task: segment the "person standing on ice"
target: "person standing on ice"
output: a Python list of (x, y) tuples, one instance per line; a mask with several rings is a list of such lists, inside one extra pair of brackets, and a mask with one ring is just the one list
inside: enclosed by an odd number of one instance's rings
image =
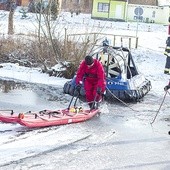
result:
[(170, 75), (170, 16), (169, 18), (168, 33), (168, 37), (166, 42), (166, 46), (164, 54), (165, 55), (167, 56), (166, 61), (164, 72), (164, 74), (166, 74)]
[(104, 93), (106, 86), (106, 81), (105, 72), (103, 67), (100, 61), (96, 59), (93, 59), (92, 56), (88, 55), (87, 55), (83, 61), (81, 63), (77, 71), (76, 80), (76, 88), (79, 92), (82, 85), (82, 81), (84, 84), (85, 93), (86, 97), (86, 100), (88, 103), (91, 109), (97, 108), (97, 106), (95, 106), (94, 99), (97, 102), (101, 101), (102, 97), (103, 92)]

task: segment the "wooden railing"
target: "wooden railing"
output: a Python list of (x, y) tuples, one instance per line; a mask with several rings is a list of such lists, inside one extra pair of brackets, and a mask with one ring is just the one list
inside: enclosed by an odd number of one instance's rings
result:
[(95, 41), (97, 39), (102, 39), (106, 38), (112, 41), (112, 45), (115, 46), (119, 46), (128, 47), (129, 49), (133, 48), (137, 48), (138, 46), (138, 37), (134, 36), (124, 35), (118, 35), (103, 33), (85, 33), (71, 34), (67, 34), (67, 30), (65, 33), (65, 40), (69, 41), (71, 38), (71, 37), (75, 39), (75, 37), (79, 36), (78, 37), (79, 39), (83, 37), (89, 40)]

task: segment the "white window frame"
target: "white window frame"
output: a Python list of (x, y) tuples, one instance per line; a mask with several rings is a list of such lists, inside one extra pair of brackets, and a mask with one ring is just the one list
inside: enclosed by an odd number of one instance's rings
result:
[(97, 11), (100, 12), (109, 12), (109, 3), (98, 3)]

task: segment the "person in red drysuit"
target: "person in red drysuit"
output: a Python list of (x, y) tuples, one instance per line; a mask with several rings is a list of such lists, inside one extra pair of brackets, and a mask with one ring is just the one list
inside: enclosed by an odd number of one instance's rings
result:
[(105, 90), (106, 85), (106, 81), (105, 72), (103, 67), (100, 61), (96, 59), (93, 59), (92, 56), (87, 55), (85, 58), (81, 63), (78, 69), (76, 79), (76, 84), (79, 88), (80, 87), (82, 82), (84, 83), (85, 94), (86, 96), (86, 100), (89, 104), (89, 105), (92, 110), (94, 105), (93, 103), (96, 98), (96, 102), (98, 102), (100, 101)]

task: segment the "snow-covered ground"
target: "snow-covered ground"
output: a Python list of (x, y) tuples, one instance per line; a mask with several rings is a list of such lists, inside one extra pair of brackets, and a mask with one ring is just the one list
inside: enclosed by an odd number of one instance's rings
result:
[[(61, 24), (71, 28), (73, 32), (79, 30), (87, 30), (86, 26), (90, 27), (96, 25), (97, 31), (99, 24), (105, 26), (103, 32), (117, 34), (134, 35), (138, 34), (139, 40), (139, 47), (136, 49), (132, 49), (132, 54), (139, 71), (145, 75), (152, 83), (152, 88), (142, 101), (136, 104), (128, 104), (128, 106), (121, 103), (104, 103), (101, 107), (102, 112), (100, 116), (86, 122), (56, 127), (30, 130), (19, 125), (0, 123), (0, 169), (5, 170), (13, 169), (16, 170), (36, 170), (40, 169), (49, 170), (59, 169), (63, 170), (67, 169), (71, 170), (88, 169), (104, 170), (109, 169), (162, 170), (170, 170), (170, 137), (167, 132), (170, 131), (170, 95), (168, 94), (154, 124), (150, 124), (158, 110), (165, 94), (164, 87), (169, 82), (170, 76), (163, 74), (166, 58), (163, 54), (167, 35), (167, 26), (141, 23), (138, 26), (138, 33), (136, 23), (110, 22), (91, 20), (89, 15), (81, 15), (71, 18), (68, 13), (64, 13), (61, 18)], [(30, 110), (52, 109), (65, 108), (69, 105), (70, 96), (62, 94), (62, 89), (63, 85), (67, 80), (62, 78), (50, 77), (46, 74), (42, 74), (38, 69), (21, 67), (16, 64), (4, 63), (2, 68), (0, 68), (0, 79), (6, 79), (23, 81), (30, 85), (28, 89), (16, 89), (9, 91), (9, 93), (0, 92), (0, 109), (14, 109), (14, 111), (23, 112)], [(16, 31), (28, 31), (28, 25), (26, 28), (24, 24), (32, 24), (34, 20), (34, 16), (30, 13), (28, 19), (21, 19), (21, 13), (15, 13)], [(0, 11), (0, 29), (1, 35), (6, 33), (7, 17), (6, 12)], [(48, 100), (50, 95), (59, 96), (58, 100)], [(128, 24), (131, 26), (127, 29)]]

